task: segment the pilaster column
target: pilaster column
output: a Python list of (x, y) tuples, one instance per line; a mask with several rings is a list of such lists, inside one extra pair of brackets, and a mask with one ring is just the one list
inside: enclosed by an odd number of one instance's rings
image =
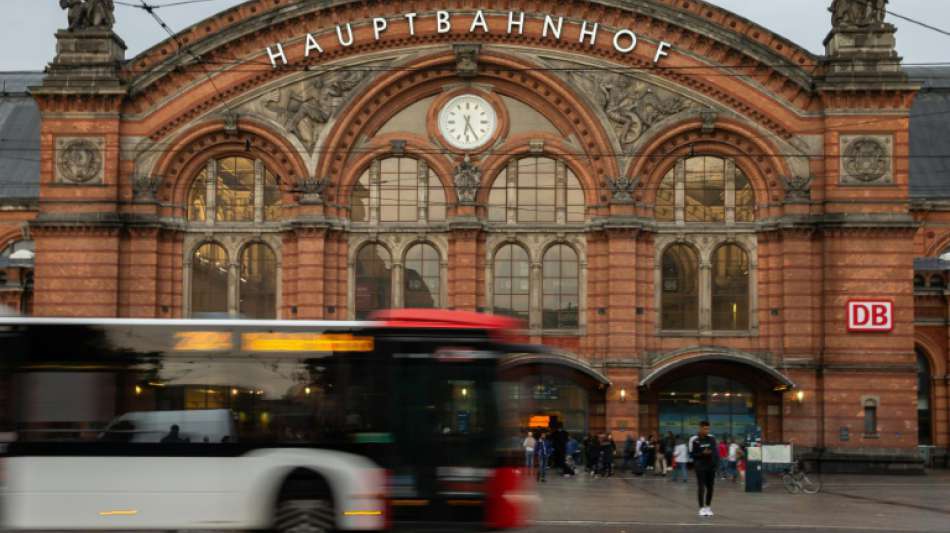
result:
[(533, 331), (538, 331), (542, 329), (543, 325), (543, 278), (542, 263), (538, 262), (531, 262), (529, 278), (530, 288), (529, 327)]
[(709, 258), (701, 257), (700, 260), (699, 285), (699, 329), (704, 334), (710, 334), (712, 327), (711, 309), (712, 303), (712, 297), (711, 293), (712, 283), (712, 267)]

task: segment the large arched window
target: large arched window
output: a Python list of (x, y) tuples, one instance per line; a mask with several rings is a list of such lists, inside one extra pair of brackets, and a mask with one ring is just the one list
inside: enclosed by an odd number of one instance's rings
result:
[(446, 197), (441, 182), (425, 161), (411, 158), (401, 157), (375, 160), (361, 176), (354, 186), (351, 196), (351, 220), (355, 222), (403, 222), (444, 221), (446, 217)]
[(748, 254), (740, 247), (734, 244), (727, 244), (718, 248), (712, 256), (712, 330), (728, 331), (745, 330), (749, 329), (749, 302), (750, 298), (749, 287), (750, 267)]
[(192, 315), (213, 314), (225, 314), (229, 313), (228, 304), (228, 287), (229, 267), (227, 253), (223, 246), (215, 243), (205, 243), (195, 251), (192, 261), (191, 308)]
[(430, 244), (420, 243), (410, 248), (406, 255), (405, 264), (405, 278), (404, 283), (405, 307), (412, 308), (434, 308), (441, 307), (441, 259), (438, 250)]
[(280, 193), (276, 178), (264, 165), (262, 161), (239, 157), (227, 157), (209, 161), (193, 181), (188, 196), (187, 214), (190, 221), (209, 223), (259, 222), (279, 219), (280, 201)]
[(674, 244), (664, 252), (662, 260), (662, 277), (661, 281), (662, 295), (661, 328), (665, 330), (694, 330), (699, 328), (699, 256), (692, 247), (682, 244)]
[(579, 325), (579, 261), (576, 253), (571, 247), (564, 245), (557, 245), (550, 248), (545, 254), (543, 262), (543, 282), (542, 323), (544, 329), (576, 329)]
[(494, 182), (489, 195), (488, 219), (494, 222), (543, 223), (567, 222), (583, 222), (585, 218), (585, 201), (583, 191), (576, 175), (561, 161), (543, 157), (526, 157), (512, 161), (503, 169)]
[(655, 216), (657, 220), (669, 222), (678, 221), (690, 223), (721, 223), (750, 222), (754, 220), (754, 192), (747, 176), (738, 168), (733, 160), (710, 156), (696, 156), (680, 160), (665, 176), (658, 187), (655, 205)]
[(357, 254), (355, 269), (355, 313), (357, 319), (366, 319), (374, 311), (391, 307), (392, 303), (392, 281), (391, 277), (392, 267), (391, 255), (383, 246), (376, 244), (369, 244), (362, 247)]
[(239, 290), (240, 297), (239, 312), (242, 317), (260, 319), (276, 319), (277, 293), (277, 257), (270, 247), (262, 243), (253, 243), (245, 247), (241, 255), (241, 268)]
[(919, 348), (916, 350), (917, 364), (918, 386), (917, 412), (918, 428), (918, 444), (923, 445), (929, 445), (933, 444), (931, 397), (932, 371), (927, 355)]
[(494, 313), (509, 316), (528, 321), (530, 310), (530, 261), (527, 252), (520, 246), (511, 244), (501, 247), (496, 253), (494, 263), (494, 297), (493, 305)]

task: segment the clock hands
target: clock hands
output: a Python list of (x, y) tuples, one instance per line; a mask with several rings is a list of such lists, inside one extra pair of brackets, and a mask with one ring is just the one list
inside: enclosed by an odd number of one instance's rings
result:
[(468, 131), (471, 131), (472, 137), (477, 139), (478, 135), (472, 126), (470, 121), (472, 116), (468, 115), (464, 115), (465, 123), (465, 130), (466, 136)]

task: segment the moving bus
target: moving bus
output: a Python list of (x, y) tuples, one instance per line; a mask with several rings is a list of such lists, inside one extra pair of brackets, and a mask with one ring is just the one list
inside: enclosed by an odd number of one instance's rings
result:
[(379, 313), (373, 322), (247, 321), (235, 320), (101, 320), (0, 318), (0, 432), (4, 432), (0, 518), (4, 529), (31, 530), (110, 529), (116, 530), (271, 529), (288, 532), (369, 531), (403, 525), (452, 524), (500, 529), (523, 526), (533, 498), (515, 471), (501, 463), (496, 371), (499, 359), (507, 350), (503, 337), (518, 324), (506, 318), (439, 310), (396, 310)]

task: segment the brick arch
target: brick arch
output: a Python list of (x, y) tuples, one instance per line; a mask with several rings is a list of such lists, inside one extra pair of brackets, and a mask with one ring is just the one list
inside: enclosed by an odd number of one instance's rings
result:
[(23, 233), (22, 229), (18, 228), (12, 229), (0, 233), (0, 252), (19, 241), (24, 240)]
[(755, 371), (761, 376), (777, 385), (792, 389), (796, 388), (796, 384), (788, 377), (775, 368), (754, 355), (737, 350), (719, 347), (692, 347), (672, 354), (660, 363), (649, 370), (639, 383), (641, 388), (648, 388), (663, 377), (676, 369), (698, 363), (720, 363), (741, 365)]
[(925, 256), (930, 257), (936, 257), (942, 254), (941, 253), (950, 249), (950, 232), (945, 233), (945, 234), (938, 236), (928, 248), (926, 252)]
[(943, 376), (947, 373), (946, 364), (936, 355), (943, 352), (940, 346), (935, 343), (924, 334), (917, 332), (914, 339), (915, 347), (919, 349), (923, 352), (929, 363), (932, 377)]
[[(611, 146), (611, 137), (595, 113), (575, 90), (549, 72), (538, 70), (516, 70), (537, 67), (533, 64), (511, 56), (486, 53), (480, 56), (481, 72), (471, 83), (490, 85), (501, 94), (521, 100), (553, 122), (563, 133), (564, 138), (571, 137), (576, 138), (581, 147), (563, 148), (564, 153), (584, 154), (584, 168), (590, 167), (589, 172), (578, 172), (582, 165), (575, 165), (574, 171), (579, 175), (612, 175), (619, 171), (613, 158), (601, 156), (604, 146)], [(318, 175), (335, 176), (343, 174), (346, 166), (350, 165), (349, 154), (362, 138), (370, 138), (377, 129), (403, 109), (425, 97), (440, 93), (447, 82), (457, 83), (455, 54), (446, 52), (419, 59), (380, 77), (360, 94), (351, 99), (347, 106), (337, 112), (340, 119), (326, 136), (321, 150), (331, 157), (320, 158)], [(546, 134), (551, 141), (563, 145), (563, 140)], [(487, 157), (493, 152), (504, 152), (505, 146), (489, 150)], [(436, 151), (448, 151), (434, 144)], [(596, 179), (588, 178), (588, 183), (594, 183)]]
[(701, 121), (695, 119), (683, 122), (663, 132), (645, 146), (640, 157), (632, 163), (627, 175), (642, 177), (637, 194), (637, 200), (649, 204), (655, 203), (657, 191), (663, 179), (679, 160), (694, 155), (698, 156), (705, 155), (732, 159), (752, 183), (757, 207), (765, 206), (784, 197), (784, 191), (779, 181), (783, 175), (789, 175), (790, 171), (778, 148), (741, 124), (734, 121), (720, 121), (713, 132), (703, 132)]
[[(587, 55), (629, 67), (651, 69), (664, 78), (721, 101), (760, 124), (787, 136), (784, 125), (790, 115), (764, 110), (754, 98), (745, 98), (750, 91), (760, 93), (765, 85), (784, 101), (786, 110), (812, 110), (820, 104), (812, 86), (812, 73), (819, 69), (818, 58), (797, 45), (741, 17), (700, 0), (643, 0), (635, 4), (604, 0), (577, 0), (570, 2), (547, 0), (523, 4), (489, 0), (483, 6), (493, 33), (467, 32), (475, 8), (462, 0), (450, 0), (443, 5), (420, 4), (412, 0), (308, 2), (292, 3), (288, 0), (256, 0), (225, 11), (156, 46), (133, 59), (123, 73), (134, 92), (128, 103), (130, 114), (146, 114), (182, 91), (192, 107), (177, 105), (167, 110), (169, 116), (147, 134), (160, 138), (198, 116), (262, 84), (285, 76), (288, 69), (272, 69), (263, 51), (281, 41), (294, 63), (291, 68), (366, 54), (459, 42), (482, 42)], [(425, 16), (440, 8), (456, 11), (452, 31), (442, 35), (420, 30), (414, 36), (402, 31), (389, 31), (377, 41), (373, 39), (369, 17), (378, 14), (398, 18), (401, 14), (416, 11)], [(556, 41), (541, 37), (539, 12), (565, 17), (569, 27), (582, 19), (597, 23), (609, 33), (600, 37), (596, 46), (591, 48), (576, 43), (576, 27), (567, 32), (572, 38)], [(655, 68), (652, 61), (656, 48), (655, 40), (666, 39), (681, 53), (676, 59), (675, 67), (738, 66), (751, 73), (747, 80), (700, 73), (695, 69)], [(611, 45), (613, 29), (632, 28), (640, 34), (642, 44), (632, 54), (618, 54)], [(202, 64), (190, 64), (192, 55), (200, 55), (205, 62), (235, 66), (216, 73), (218, 90), (181, 91), (181, 87), (203, 84), (208, 69)], [(509, 10), (528, 12), (529, 29), (522, 35), (500, 32)], [(345, 48), (323, 35), (334, 34), (334, 24), (352, 21), (358, 44)], [(326, 53), (305, 63), (303, 59), (304, 35), (318, 29)], [(193, 54), (176, 54), (180, 42), (186, 44)]]

